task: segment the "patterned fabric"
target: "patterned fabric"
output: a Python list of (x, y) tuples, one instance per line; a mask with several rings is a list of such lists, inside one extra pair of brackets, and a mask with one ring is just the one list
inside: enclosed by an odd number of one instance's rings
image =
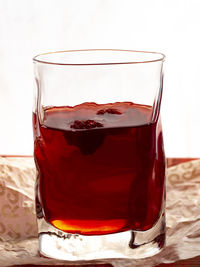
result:
[(37, 236), (37, 228), (35, 212), (34, 203), (34, 189), (35, 171), (33, 158), (21, 158), (9, 157), (5, 158), (0, 156), (0, 240), (7, 241), (5, 240), (22, 239), (30, 237)]

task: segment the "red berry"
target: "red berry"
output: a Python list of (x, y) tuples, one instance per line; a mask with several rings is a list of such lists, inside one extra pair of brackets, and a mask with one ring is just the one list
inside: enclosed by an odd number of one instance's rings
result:
[(99, 122), (97, 122), (93, 120), (79, 121), (81, 120), (75, 120), (71, 126), (70, 127), (70, 128), (77, 129), (90, 129), (99, 127), (103, 127), (103, 124)]
[(97, 115), (104, 115), (105, 113), (112, 114), (121, 115), (122, 114), (119, 110), (110, 108), (108, 109), (102, 109), (97, 112)]

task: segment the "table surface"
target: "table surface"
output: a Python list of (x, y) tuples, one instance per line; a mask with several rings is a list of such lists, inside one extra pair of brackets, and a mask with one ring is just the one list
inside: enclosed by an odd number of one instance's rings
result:
[[(200, 256), (196, 257), (191, 259), (183, 260), (170, 264), (160, 264), (154, 267), (189, 267), (198, 266), (200, 267)], [(176, 165), (180, 163), (186, 162), (197, 158), (168, 158), (167, 161), (167, 166), (170, 167)], [(90, 265), (68, 265), (71, 267), (93, 267), (112, 267), (112, 265), (110, 264), (92, 264)], [(29, 265), (20, 265), (20, 266), (21, 267), (36, 267), (34, 266), (44, 267), (44, 265), (32, 265), (28, 264)], [(68, 266), (66, 265), (58, 265), (61, 267)], [(45, 265), (47, 267), (52, 267), (52, 265)], [(19, 266), (19, 265), (15, 266), (9, 266), (11, 267), (15, 267)]]

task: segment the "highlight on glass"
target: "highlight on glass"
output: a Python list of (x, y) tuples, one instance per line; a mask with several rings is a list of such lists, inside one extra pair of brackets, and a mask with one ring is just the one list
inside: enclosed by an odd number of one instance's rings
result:
[(34, 156), (37, 171), (36, 192), (36, 207), (39, 235), (39, 249), (41, 254), (45, 256), (69, 261), (114, 258), (143, 258), (156, 254), (163, 248), (165, 241), (165, 157), (160, 113), (163, 85), (163, 64), (165, 56), (161, 53), (111, 49), (92, 49), (90, 50), (77, 50), (46, 53), (34, 57), (35, 89), (33, 110)]

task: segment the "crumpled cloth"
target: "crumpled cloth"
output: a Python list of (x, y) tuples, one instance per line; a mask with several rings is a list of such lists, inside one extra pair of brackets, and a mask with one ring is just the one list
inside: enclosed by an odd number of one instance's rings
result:
[[(37, 226), (35, 213), (34, 202), (35, 167), (33, 157), (0, 157), (0, 266), (8, 266), (24, 264), (53, 265), (68, 265), (71, 263), (39, 257), (38, 252)], [(191, 258), (200, 255), (200, 160), (193, 160), (167, 169), (166, 190), (167, 188), (166, 213), (166, 220), (167, 230), (166, 247), (158, 254), (152, 257), (139, 260), (128, 259), (103, 261), (105, 263), (111, 263), (113, 266), (120, 267), (144, 266), (149, 267), (157, 265), (161, 263), (171, 263), (180, 260)]]

